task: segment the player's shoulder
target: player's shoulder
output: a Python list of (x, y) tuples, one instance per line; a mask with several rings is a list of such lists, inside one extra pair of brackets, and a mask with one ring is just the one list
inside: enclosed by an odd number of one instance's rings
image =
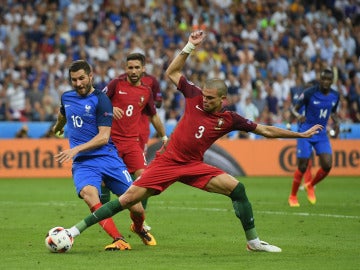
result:
[(340, 97), (340, 96), (339, 92), (332, 88), (330, 89), (330, 93), (336, 97)]
[(65, 98), (70, 98), (76, 96), (77, 96), (77, 95), (76, 91), (72, 89), (73, 90), (65, 91), (64, 94), (63, 92), (61, 97), (62, 99)]

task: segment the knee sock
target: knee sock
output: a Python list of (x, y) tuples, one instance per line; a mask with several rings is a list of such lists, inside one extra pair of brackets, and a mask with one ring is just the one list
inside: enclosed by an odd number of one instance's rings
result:
[(244, 229), (247, 240), (249, 240), (257, 238), (257, 235), (255, 227), (252, 208), (251, 204), (248, 199), (246, 194), (244, 185), (240, 182), (231, 193), (229, 196), (232, 199), (233, 207), (235, 211), (236, 216), (240, 219), (243, 229)]
[(118, 199), (109, 202), (105, 204), (90, 215), (86, 217), (81, 221), (74, 226), (75, 227), (76, 227), (79, 232), (80, 233), (89, 227), (97, 223), (102, 220), (110, 217), (119, 212), (123, 210), (123, 209)]
[[(118, 230), (112, 218), (111, 217), (100, 221), (99, 224), (108, 234), (110, 236), (111, 236), (114, 240), (124, 236), (118, 231)], [(98, 203), (90, 209), (92, 213), (98, 209), (102, 206), (102, 203)]]
[(143, 215), (137, 215), (131, 212), (130, 211), (130, 216), (134, 224), (134, 228), (136, 232), (141, 232), (143, 228), (143, 223), (145, 219), (145, 216)]
[(309, 159), (307, 168), (304, 174), (304, 182), (306, 186), (308, 184), (311, 183), (312, 179), (311, 169), (312, 167), (312, 161), (313, 160)]
[(298, 169), (297, 168), (294, 174), (292, 185), (291, 194), (291, 196), (296, 196), (303, 176), (303, 173)]
[(316, 174), (314, 178), (311, 183), (312, 186), (314, 186), (322, 180), (328, 175), (329, 171), (325, 171), (321, 168), (320, 167)]
[(111, 196), (110, 191), (106, 186), (102, 186), (101, 189), (101, 193), (100, 200), (102, 204), (104, 204), (110, 201)]

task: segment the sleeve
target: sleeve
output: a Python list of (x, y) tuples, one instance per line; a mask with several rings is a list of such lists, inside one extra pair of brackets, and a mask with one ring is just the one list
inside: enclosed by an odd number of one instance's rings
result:
[(185, 98), (191, 98), (197, 96), (202, 95), (202, 93), (201, 88), (200, 88), (195, 85), (190, 81), (188, 81), (183, 75), (180, 79), (177, 89), (181, 92), (182, 92)]
[(104, 93), (111, 99), (113, 96), (116, 90), (116, 85), (118, 80), (115, 79), (111, 81), (110, 82), (102, 91)]
[(111, 102), (107, 96), (103, 93), (98, 94), (98, 103), (96, 112), (97, 126), (112, 126), (113, 112), (113, 108)]
[[(143, 111), (143, 113), (148, 114), (146, 115), (152, 116), (156, 114), (157, 113), (156, 108), (156, 107), (153, 96), (151, 93), (149, 96), (149, 99)], [(150, 88), (149, 91), (151, 92)]]
[(158, 81), (155, 77), (152, 77), (152, 90), (154, 101), (158, 102), (162, 102), (162, 100), (163, 100), (161, 91), (159, 82)]
[(65, 116), (66, 115), (65, 112), (65, 108), (63, 104), (63, 100), (64, 94), (67, 92), (65, 92), (61, 95), (60, 102), (60, 113)]
[(336, 99), (336, 102), (332, 109), (332, 113), (336, 113), (337, 111), (338, 106), (340, 98), (339, 94), (335, 91), (334, 91)]
[(238, 114), (234, 112), (230, 112), (231, 115), (233, 120), (233, 129), (247, 132), (251, 132), (255, 130), (257, 126), (257, 123), (245, 118)]

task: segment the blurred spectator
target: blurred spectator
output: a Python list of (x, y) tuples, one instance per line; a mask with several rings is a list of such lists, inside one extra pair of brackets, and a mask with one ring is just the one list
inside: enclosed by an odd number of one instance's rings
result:
[[(181, 117), (184, 107), (184, 102), (164, 75), (164, 71), (176, 52), (184, 47), (183, 36), (195, 28), (205, 30), (208, 34), (204, 49), (195, 50), (186, 64), (185, 71), (193, 75), (190, 79), (195, 83), (202, 83), (206, 75), (225, 79), (229, 87), (228, 107), (234, 110), (241, 105), (243, 109), (249, 96), (261, 114), (258, 121), (266, 123), (281, 123), (286, 114), (288, 88), (300, 77), (304, 85), (317, 81), (321, 68), (332, 66), (338, 77), (333, 86), (343, 95), (341, 110), (343, 116), (358, 122), (358, 90), (360, 82), (360, 10), (355, 1), (328, 0), (325, 5), (320, 1), (283, 0), (245, 1), (146, 1), (62, 0), (57, 1), (13, 1), (0, 9), (0, 73), (0, 121), (8, 120), (51, 121), (58, 108), (59, 98), (63, 92), (71, 89), (68, 82), (67, 65), (77, 59), (85, 59), (94, 65), (94, 83), (96, 87), (106, 84), (109, 78), (123, 72), (125, 55), (135, 51), (144, 53), (147, 57), (146, 65), (149, 72), (156, 75), (160, 83), (164, 100), (163, 113), (169, 122), (173, 122)], [(20, 83), (11, 77), (20, 73)], [(278, 77), (279, 72), (283, 78)]]
[(17, 131), (15, 135), (15, 138), (29, 138), (28, 131), (28, 126), (24, 124), (20, 129), (20, 130)]

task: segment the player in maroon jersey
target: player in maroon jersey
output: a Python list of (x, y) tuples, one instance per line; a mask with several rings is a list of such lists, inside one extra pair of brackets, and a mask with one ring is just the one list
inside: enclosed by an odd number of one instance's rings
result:
[[(132, 122), (132, 127), (126, 124), (121, 120), (116, 123), (124, 127), (119, 135), (119, 140), (122, 140), (122, 133), (127, 138), (129, 131), (137, 129), (138, 135), (138, 141), (142, 150), (141, 154), (139, 148), (127, 145), (120, 145), (120, 141), (117, 144), (117, 150), (122, 151), (120, 154), (128, 168), (133, 178), (136, 179), (142, 172), (147, 164), (145, 159), (146, 155), (147, 145), (150, 133), (150, 119), (156, 112), (156, 108), (159, 108), (162, 103), (162, 98), (159, 83), (155, 77), (145, 72), (145, 56), (139, 53), (135, 54), (130, 54), (127, 58), (127, 72), (118, 76), (118, 78), (109, 83), (109, 85), (102, 91), (107, 91), (111, 97), (113, 106), (118, 106), (113, 102), (118, 102), (115, 100), (121, 100), (123, 104), (127, 102), (127, 99), (117, 98), (113, 98), (115, 91), (116, 84), (120, 87), (127, 87), (126, 83), (119, 83), (125, 81), (129, 81), (128, 78), (133, 77), (131, 85), (141, 85), (150, 89), (155, 107), (155, 109), (151, 102), (150, 114), (148, 109), (144, 108), (141, 112), (140, 118), (132, 117), (127, 119)], [(156, 116), (155, 121), (153, 125), (160, 135), (164, 144), (167, 140), (167, 136), (164, 132), (162, 137), (160, 119)], [(103, 186), (101, 196), (101, 202), (106, 204), (110, 199), (110, 190)], [(140, 61), (137, 69), (133, 67), (129, 68), (129, 60), (136, 60)], [(151, 228), (144, 220), (144, 227), (148, 232)], [(147, 206), (147, 199), (141, 202), (145, 210)], [(135, 76), (131, 74), (135, 72)], [(136, 97), (135, 93), (132, 94)]]
[(227, 88), (224, 81), (219, 79), (207, 80), (202, 89), (187, 80), (181, 72), (189, 55), (205, 38), (204, 32), (196, 31), (191, 34), (187, 44), (180, 54), (176, 56), (167, 69), (166, 74), (170, 79), (185, 96), (185, 112), (171, 136), (167, 144), (160, 149), (155, 158), (148, 166), (142, 174), (118, 200), (113, 200), (68, 230), (74, 238), (87, 228), (100, 220), (115, 214), (148, 197), (159, 194), (177, 181), (206, 191), (225, 195), (231, 199), (236, 215), (241, 221), (247, 241), (247, 250), (252, 251), (281, 252), (280, 248), (259, 240), (255, 227), (252, 207), (247, 197), (244, 185), (232, 176), (217, 168), (203, 162), (204, 153), (217, 139), (234, 130), (249, 132), (271, 138), (308, 138), (315, 134), (324, 127), (316, 125), (301, 133), (275, 127), (258, 124), (244, 118), (234, 112), (227, 111), (222, 107), (227, 95)]
[[(139, 141), (142, 125), (142, 117), (146, 116), (154, 126), (158, 133), (166, 143), (167, 139), (164, 127), (156, 111), (152, 91), (148, 85), (142, 83), (141, 79), (145, 70), (145, 57), (138, 53), (128, 54), (126, 61), (126, 73), (112, 80), (103, 90), (110, 99), (113, 106), (114, 117), (111, 130), (111, 136), (120, 156), (126, 165), (130, 174), (136, 179), (143, 171), (147, 165), (143, 149)], [(101, 194), (102, 199), (101, 202), (104, 203), (109, 200), (110, 195), (104, 186)], [(106, 250), (114, 250), (118, 249), (117, 240), (113, 243), (105, 247)], [(131, 229), (140, 233), (140, 229), (149, 235), (147, 227), (139, 228), (134, 228), (133, 223)], [(151, 241), (147, 242), (143, 241), (148, 245), (153, 245)]]

